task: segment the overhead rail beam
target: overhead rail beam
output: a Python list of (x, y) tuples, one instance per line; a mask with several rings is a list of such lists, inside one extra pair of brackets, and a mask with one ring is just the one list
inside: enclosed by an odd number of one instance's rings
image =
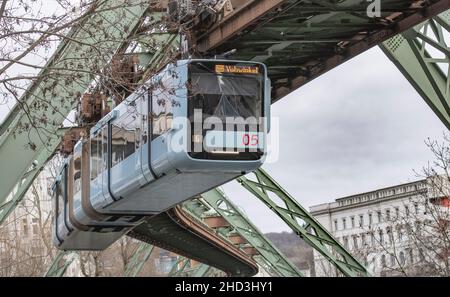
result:
[(220, 54), (233, 49), (237, 50), (234, 59), (262, 61), (267, 65), (273, 88), (272, 100), (276, 101), (321, 75), (350, 59), (394, 36), (450, 8), (450, 0), (414, 1), (382, 1), (381, 10), (381, 17), (370, 18), (367, 14), (368, 2), (356, 0), (346, 0), (338, 2), (329, 0), (317, 1), (285, 0), (260, 0), (251, 2), (210, 28), (207, 32), (197, 37), (197, 50), (204, 54)]
[[(204, 200), (219, 214), (228, 221), (237, 232), (241, 236), (256, 249), (264, 260), (271, 266), (272, 270), (275, 270), (278, 276), (284, 276), (295, 277), (302, 276), (294, 264), (291, 263), (250, 221), (225, 195), (220, 189), (216, 188), (201, 195)], [(257, 260), (258, 258), (253, 257)]]

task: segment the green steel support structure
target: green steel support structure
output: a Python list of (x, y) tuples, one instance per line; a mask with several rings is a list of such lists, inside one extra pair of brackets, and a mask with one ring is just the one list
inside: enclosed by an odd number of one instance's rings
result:
[(235, 230), (249, 243), (258, 251), (261, 257), (255, 257), (255, 260), (263, 267), (268, 264), (272, 270), (274, 270), (278, 276), (302, 276), (296, 267), (269, 241), (231, 201), (226, 197), (224, 192), (217, 188), (216, 188), (201, 195), (206, 202), (219, 214), (228, 221)]
[(240, 184), (258, 198), (276, 214), (297, 234), (319, 253), (336, 266), (336, 268), (346, 276), (370, 276), (370, 274), (364, 266), (356, 259), (314, 218), (291, 196), (272, 178), (264, 170), (260, 169), (254, 172), (256, 180), (251, 180), (246, 177), (242, 177), (237, 179)]
[[(36, 159), (43, 155), (46, 150), (51, 154), (55, 151), (59, 136), (52, 132), (57, 130), (76, 103), (77, 95), (85, 91), (93, 79), (93, 73), (97, 73), (99, 67), (106, 66), (113, 53), (122, 46), (129, 34), (124, 28), (134, 29), (139, 23), (147, 8), (140, 5), (131, 5), (111, 8), (129, 1), (123, 0), (104, 1), (99, 9), (103, 11), (82, 20), (68, 35), (68, 38), (61, 43), (52, 57), (39, 75), (40, 79), (33, 83), (11, 113), (2, 124), (0, 128), (0, 164), (9, 171), (0, 171), (0, 204), (3, 204), (7, 197), (32, 163)], [(27, 115), (21, 107), (26, 106), (33, 106), (34, 102), (42, 99), (50, 104), (47, 109), (33, 111), (33, 118), (40, 118), (45, 116), (48, 124), (43, 127), (37, 127)], [(94, 54), (87, 54), (93, 51), (93, 47), (104, 51), (102, 59)], [(67, 77), (71, 76), (78, 69), (76, 80), (58, 81), (61, 77)], [(19, 127), (28, 124), (31, 128), (25, 133), (16, 133)], [(57, 77), (53, 76), (45, 79), (51, 69), (60, 69)], [(73, 69), (68, 69), (67, 61), (80, 61)], [(92, 34), (100, 31), (108, 32), (104, 34)], [(54, 98), (53, 94), (58, 94), (60, 98)], [(24, 146), (28, 143), (33, 149)], [(82, 39), (82, 43), (76, 41)]]
[(140, 244), (128, 263), (125, 268), (124, 276), (129, 277), (134, 277), (138, 276), (142, 269), (144, 264), (147, 262), (151, 255), (153, 250), (154, 246), (143, 242)]
[(45, 275), (45, 277), (63, 277), (67, 269), (73, 261), (75, 257), (73, 252), (61, 251), (60, 250), (53, 260), (51, 265)]
[(380, 45), (382, 50), (397, 67), (418, 92), (447, 128), (450, 129), (450, 51), (449, 43), (450, 41), (450, 9), (439, 15), (411, 29), (388, 40)]
[[(8, 216), (15, 208), (20, 202), (35, 179), (43, 169), (46, 163), (49, 159), (54, 153), (54, 152), (50, 150), (44, 149), (36, 158), (34, 162), (22, 176), (19, 181), (15, 186), (2, 205), (0, 205), (0, 226)], [(53, 138), (50, 145), (56, 148), (60, 141), (56, 138)]]

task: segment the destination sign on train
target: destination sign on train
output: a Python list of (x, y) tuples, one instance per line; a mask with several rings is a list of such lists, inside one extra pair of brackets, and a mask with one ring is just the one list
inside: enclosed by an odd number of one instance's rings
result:
[(252, 74), (259, 74), (259, 67), (257, 66), (246, 66), (228, 65), (218, 64), (216, 65), (215, 66), (215, 72), (218, 73), (233, 73)]

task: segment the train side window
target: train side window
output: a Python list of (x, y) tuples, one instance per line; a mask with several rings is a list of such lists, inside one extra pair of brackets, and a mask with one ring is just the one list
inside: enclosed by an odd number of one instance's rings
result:
[(80, 191), (81, 191), (81, 152), (80, 154), (76, 154), (74, 155), (73, 176), (74, 181), (73, 184), (73, 195), (74, 195)]
[(151, 113), (153, 133), (152, 134), (152, 140), (159, 136), (163, 134), (172, 128), (173, 114), (173, 108), (177, 103), (173, 100), (174, 92), (174, 88), (169, 83), (164, 83), (162, 82), (158, 84), (159, 88), (157, 90), (153, 91), (151, 99), (152, 101), (152, 113)]
[(95, 137), (91, 138), (90, 149), (90, 177), (91, 181), (95, 179), (102, 170), (102, 138), (102, 134), (104, 133), (99, 132)]
[(140, 125), (138, 116), (137, 112), (127, 112), (114, 123), (111, 126), (112, 129), (111, 134), (111, 151), (112, 155), (111, 157), (113, 166), (119, 163), (135, 152), (136, 147), (136, 135), (135, 131)]
[(107, 124), (102, 130), (102, 171), (104, 171), (107, 169), (107, 165), (108, 159), (107, 160), (108, 152), (108, 131), (109, 127)]
[(61, 178), (61, 181), (57, 183), (56, 190), (56, 198), (58, 201), (58, 207), (57, 212), (58, 216), (61, 214), (63, 214), (64, 208), (64, 196), (63, 187), (65, 180), (64, 173)]

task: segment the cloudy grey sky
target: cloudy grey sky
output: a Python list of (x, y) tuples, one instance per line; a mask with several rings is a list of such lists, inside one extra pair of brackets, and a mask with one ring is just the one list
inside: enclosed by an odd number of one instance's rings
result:
[[(337, 198), (418, 179), (412, 169), (420, 170), (433, 157), (424, 144), (425, 138), (440, 140), (445, 127), (408, 82), (397, 69), (378, 48), (374, 48), (320, 77), (276, 103), (272, 107), (272, 115), (280, 119), (280, 156), (278, 161), (263, 166), (277, 181), (305, 207), (321, 203), (330, 202)], [(226, 192), (264, 232), (290, 230), (287, 226), (240, 186), (235, 181), (223, 187)]]

